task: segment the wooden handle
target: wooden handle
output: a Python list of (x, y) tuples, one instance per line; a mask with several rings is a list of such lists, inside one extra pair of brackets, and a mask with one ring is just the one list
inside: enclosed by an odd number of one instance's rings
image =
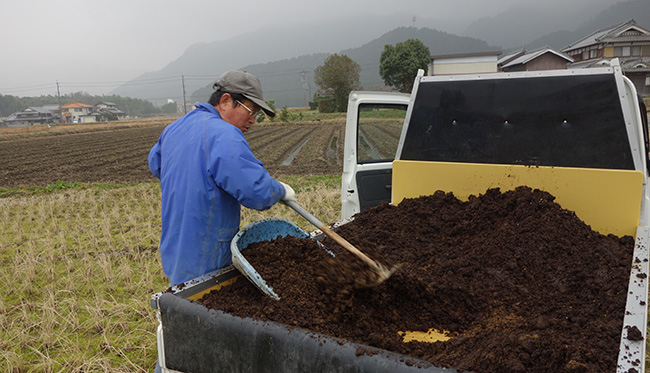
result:
[(360, 258), (362, 260), (373, 268), (379, 268), (380, 266), (374, 261), (351, 244), (312, 215), (294, 201), (286, 201), (285, 204), (294, 210), (304, 218), (319, 229), (326, 235), (335, 241), (341, 246)]
[(335, 232), (323, 224), (319, 229), (325, 234), (336, 242), (343, 247), (352, 253), (357, 256), (366, 263), (372, 267), (377, 267), (377, 263), (371, 259), (366, 255), (351, 244)]

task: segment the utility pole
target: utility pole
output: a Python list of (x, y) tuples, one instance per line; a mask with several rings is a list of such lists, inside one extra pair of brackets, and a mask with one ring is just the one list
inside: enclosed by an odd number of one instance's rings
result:
[(60, 118), (59, 120), (61, 121), (62, 119), (61, 105), (60, 90), (58, 80), (56, 82), (57, 90), (58, 106)]
[(182, 80), (183, 98), (183, 104), (184, 114), (187, 114), (186, 98), (186, 94), (184, 80), (184, 75), (182, 75)]
[(305, 77), (306, 72), (304, 68), (303, 68), (301, 72), (301, 80), (303, 84), (303, 88), (305, 91), (306, 102), (306, 106), (309, 107), (309, 98), (308, 87), (308, 83)]

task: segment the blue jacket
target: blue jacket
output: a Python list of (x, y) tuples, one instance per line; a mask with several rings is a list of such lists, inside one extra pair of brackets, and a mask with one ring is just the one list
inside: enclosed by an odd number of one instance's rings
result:
[(232, 264), (230, 242), (239, 229), (240, 217), (240, 204), (256, 210), (268, 209), (282, 198), (285, 192), (281, 183), (271, 177), (263, 167), (263, 163), (255, 158), (241, 130), (221, 119), (217, 110), (210, 104), (199, 104), (196, 109), (167, 126), (150, 152), (148, 158), (149, 169), (160, 180), (161, 192), (161, 214), (162, 226), (160, 247), (163, 270), (174, 286), (219, 268)]

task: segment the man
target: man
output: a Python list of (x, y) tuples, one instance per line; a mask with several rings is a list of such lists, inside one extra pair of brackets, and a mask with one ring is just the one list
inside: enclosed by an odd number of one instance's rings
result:
[(161, 212), (162, 226), (160, 247), (163, 270), (173, 286), (232, 263), (230, 242), (239, 229), (240, 219), (240, 206), (261, 210), (267, 209), (281, 200), (295, 200), (295, 193), (291, 187), (270, 177), (262, 162), (255, 158), (244, 136), (254, 123), (260, 109), (272, 117), (276, 115), (264, 101), (260, 81), (254, 75), (241, 71), (232, 71), (222, 74), (214, 85), (215, 90), (207, 103), (198, 104), (194, 110), (167, 126), (149, 153), (148, 161), (150, 170), (161, 182)]

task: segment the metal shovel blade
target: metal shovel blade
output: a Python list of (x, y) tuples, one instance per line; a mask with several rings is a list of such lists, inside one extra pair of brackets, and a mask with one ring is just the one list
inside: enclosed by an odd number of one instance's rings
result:
[(301, 238), (309, 238), (309, 234), (294, 224), (283, 219), (264, 219), (252, 223), (241, 229), (235, 236), (231, 242), (231, 249), (233, 265), (258, 288), (267, 295), (276, 300), (280, 300), (280, 297), (247, 260), (241, 252), (245, 248), (252, 243), (264, 241), (270, 241), (280, 236), (285, 236), (289, 235)]

